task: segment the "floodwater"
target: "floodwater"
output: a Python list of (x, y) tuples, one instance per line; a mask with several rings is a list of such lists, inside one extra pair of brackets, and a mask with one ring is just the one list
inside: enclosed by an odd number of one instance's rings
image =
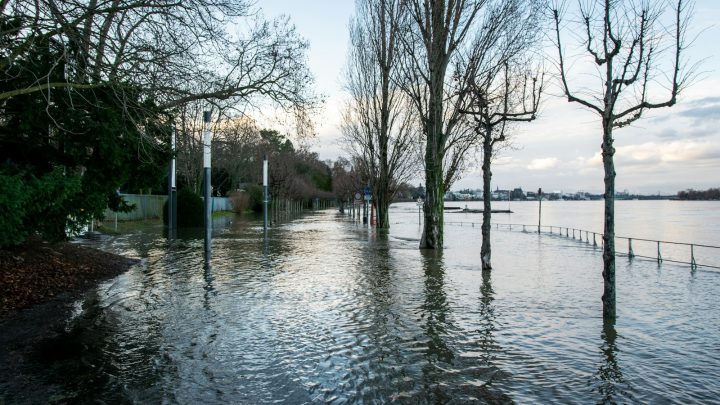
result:
[(572, 239), (518, 231), (493, 230), (493, 272), (484, 274), (479, 267), (480, 229), (472, 226), (446, 226), (446, 248), (440, 253), (418, 251), (419, 229), (415, 204), (397, 204), (390, 210), (393, 223), (390, 233), (371, 230), (331, 210), (312, 213), (272, 228), (265, 240), (260, 222), (231, 216), (216, 223), (210, 258), (203, 255), (203, 240), (191, 234), (170, 242), (162, 236), (162, 227), (150, 227), (96, 242), (101, 248), (143, 258), (142, 264), (98, 287), (77, 303), (61, 334), (40, 346), (18, 367), (23, 378), (0, 375), (0, 403), (37, 402), (38, 394), (58, 402), (225, 403), (342, 403), (346, 402), (455, 403), (713, 403), (720, 397), (720, 311), (716, 301), (720, 272), (677, 264), (618, 258), (618, 320), (613, 326), (601, 319), (602, 267), (600, 249)]

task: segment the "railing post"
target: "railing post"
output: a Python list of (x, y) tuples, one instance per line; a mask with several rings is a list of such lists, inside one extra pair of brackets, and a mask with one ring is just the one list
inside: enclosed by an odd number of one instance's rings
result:
[(575, 229), (573, 228), (572, 238), (575, 239)]
[(662, 263), (663, 259), (662, 260), (660, 245), (660, 241), (657, 241), (657, 260), (658, 264)]
[(566, 235), (564, 236), (569, 237), (569, 232), (567, 226), (566, 229)]
[(523, 225), (523, 232), (526, 232), (526, 227), (527, 226)]
[(593, 233), (593, 246), (597, 246), (596, 238), (596, 234), (594, 231)]
[(697, 268), (697, 266), (694, 255), (694, 246), (693, 244), (689, 245), (691, 246), (691, 269), (693, 269), (693, 270)]
[(631, 259), (635, 256), (633, 251), (632, 244), (632, 238), (628, 238), (628, 257)]

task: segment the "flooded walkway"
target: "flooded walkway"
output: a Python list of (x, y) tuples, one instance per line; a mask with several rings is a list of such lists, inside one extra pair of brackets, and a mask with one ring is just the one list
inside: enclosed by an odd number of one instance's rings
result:
[(515, 232), (493, 232), (493, 274), (482, 274), (479, 263), (480, 229), (446, 227), (446, 248), (440, 255), (418, 250), (417, 211), (395, 208), (393, 228), (388, 234), (365, 228), (332, 211), (323, 211), (277, 226), (264, 240), (260, 223), (232, 217), (216, 227), (209, 261), (203, 255), (203, 241), (193, 235), (169, 243), (159, 226), (99, 241), (101, 248), (143, 258), (143, 264), (100, 286), (77, 303), (61, 334), (26, 351), (33, 355), (19, 360), (21, 376), (0, 375), (0, 402), (23, 403), (43, 398), (60, 401), (207, 403), (320, 402), (495, 402), (544, 403), (649, 402), (708, 403), (720, 397), (720, 316), (715, 297), (720, 281), (720, 274), (651, 262), (618, 260), (618, 322), (614, 325), (603, 324), (601, 316), (601, 258), (596, 249), (562, 239)]

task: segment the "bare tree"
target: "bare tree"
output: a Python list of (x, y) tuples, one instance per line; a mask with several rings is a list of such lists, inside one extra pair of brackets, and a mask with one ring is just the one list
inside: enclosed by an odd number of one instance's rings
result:
[(339, 211), (344, 214), (345, 202), (352, 202), (354, 193), (362, 188), (362, 184), (359, 173), (355, 170), (347, 159), (341, 157), (332, 164), (332, 184), (333, 192), (339, 203)]
[[(692, 69), (683, 65), (683, 53), (686, 43), (686, 32), (692, 3), (682, 0), (677, 0), (671, 10), (664, 7), (666, 3), (637, 0), (597, 0), (580, 2), (577, 30), (585, 34), (581, 44), (597, 72), (600, 85), (595, 91), (589, 88), (571, 89), (568, 81), (572, 64), (567, 62), (561, 41), (562, 11), (557, 5), (552, 8), (552, 15), (554, 20), (556, 45), (559, 56), (558, 64), (564, 93), (569, 102), (575, 102), (598, 114), (602, 123), (602, 154), (605, 187), (604, 200), (603, 270), (604, 292), (602, 297), (604, 318), (616, 318), (614, 204), (616, 175), (614, 163), (613, 130), (627, 126), (639, 119), (646, 110), (674, 106), (680, 92), (688, 83)], [(673, 28), (662, 25), (663, 15), (672, 12)], [(667, 91), (667, 95), (656, 100), (658, 90)], [(662, 86), (656, 81), (661, 75), (666, 79)]]
[(399, 62), (402, 55), (400, 35), (407, 13), (400, 0), (357, 0), (355, 16), (350, 25), (351, 48), (349, 54), (345, 84), (351, 98), (343, 115), (342, 130), (347, 151), (354, 157), (365, 161), (364, 166), (370, 169), (369, 179), (377, 209), (377, 227), (389, 228), (388, 208), (400, 183), (407, 180), (416, 168), (414, 164), (414, 118), (406, 97), (398, 88), (399, 72)]
[(481, 229), (482, 237), (481, 254), (482, 270), (491, 270), (491, 180), (492, 176), (491, 165), (497, 151), (508, 143), (509, 124), (519, 122), (529, 122), (536, 118), (543, 87), (543, 74), (530, 75), (525, 64), (511, 61), (492, 69), (485, 70), (482, 75), (476, 76), (471, 89), (469, 108), (461, 111), (473, 117), (475, 125), (475, 132), (482, 143), (483, 203), (483, 219)]
[[(253, 104), (264, 98), (290, 110), (314, 105), (318, 100), (310, 90), (312, 79), (305, 64), (306, 42), (299, 37), (286, 16), (267, 22), (248, 0), (190, 0), (181, 2), (166, 0), (10, 0), (0, 3), (0, 18), (4, 27), (0, 35), (4, 48), (0, 53), (0, 81), (15, 86), (1, 86), (0, 103), (18, 95), (41, 91), (50, 95), (50, 90), (62, 88), (74, 89), (112, 86), (118, 94), (118, 102), (130, 108), (142, 108), (142, 101), (149, 100), (165, 108), (173, 108), (194, 100), (205, 100), (211, 103), (226, 99), (233, 103)], [(38, 44), (47, 42), (54, 49), (52, 61), (41, 66), (30, 64), (29, 52)], [(124, 91), (127, 86), (144, 91), (144, 100), (128, 100)], [(30, 80), (17, 81), (18, 77), (34, 77)]]
[(460, 111), (466, 103), (469, 93), (470, 80), (476, 72), (467, 70), (448, 72), (453, 61), (464, 55), (486, 52), (492, 49), (508, 28), (518, 23), (518, 16), (524, 18), (540, 2), (533, 0), (411, 0), (406, 3), (411, 22), (405, 32), (403, 39), (407, 57), (403, 63), (403, 86), (418, 113), (425, 146), (424, 157), (426, 181), (425, 219), (420, 247), (434, 249), (443, 247), (443, 198), (448, 185), (462, 172), (468, 152), (477, 146), (477, 140), (468, 121)]
[(225, 170), (229, 177), (231, 190), (236, 189), (243, 183), (251, 181), (250, 173), (254, 165), (254, 161), (259, 159), (259, 153), (256, 146), (259, 139), (259, 130), (254, 120), (244, 115), (233, 115), (217, 124), (213, 144), (213, 167)]

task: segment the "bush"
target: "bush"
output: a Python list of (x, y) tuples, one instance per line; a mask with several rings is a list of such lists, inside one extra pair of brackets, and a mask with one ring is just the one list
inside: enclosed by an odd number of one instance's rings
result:
[(17, 173), (0, 172), (0, 248), (15, 245), (21, 243), (31, 234), (38, 233), (45, 239), (52, 241), (65, 239), (67, 231), (76, 232), (86, 224), (92, 216), (90, 212), (81, 208), (77, 200), (83, 198), (81, 194), (81, 180), (79, 176), (66, 176), (60, 168), (56, 169), (39, 177)]
[(25, 216), (25, 202), (29, 196), (28, 187), (18, 178), (0, 174), (0, 248), (15, 245), (23, 241), (27, 237), (27, 232), (23, 224), (23, 219)]
[(250, 197), (248, 193), (244, 191), (234, 191), (229, 194), (229, 198), (231, 202), (233, 209), (234, 213), (242, 213), (248, 209), (250, 205)]
[[(182, 189), (177, 192), (177, 217), (178, 227), (202, 227), (204, 219), (204, 207), (202, 198), (198, 195), (188, 189)], [(168, 217), (168, 202), (166, 201), (163, 210), (163, 219), (165, 224), (169, 224)]]
[(261, 185), (251, 184), (246, 187), (246, 191), (249, 197), (249, 206), (252, 211), (257, 212), (262, 212), (263, 208), (263, 189)]

